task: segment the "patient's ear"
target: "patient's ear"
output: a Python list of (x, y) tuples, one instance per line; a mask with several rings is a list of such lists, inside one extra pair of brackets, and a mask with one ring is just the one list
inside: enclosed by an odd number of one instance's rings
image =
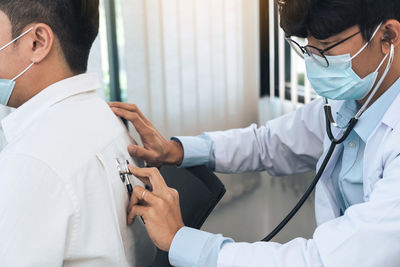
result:
[(54, 47), (55, 37), (54, 33), (50, 27), (45, 24), (41, 23), (35, 25), (30, 35), (32, 52), (31, 61), (38, 64), (44, 60), (50, 53)]
[(384, 33), (382, 41), (382, 45), (383, 53), (386, 54), (390, 52), (390, 46), (392, 43), (396, 49), (400, 44), (400, 22), (397, 20), (389, 20), (383, 25)]

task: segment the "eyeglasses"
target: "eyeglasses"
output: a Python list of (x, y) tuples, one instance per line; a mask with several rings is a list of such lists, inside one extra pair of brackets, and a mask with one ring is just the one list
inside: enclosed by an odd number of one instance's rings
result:
[(303, 46), (298, 43), (294, 40), (288, 37), (284, 39), (289, 43), (290, 46), (300, 57), (304, 59), (304, 55), (306, 54), (311, 57), (322, 66), (327, 68), (330, 65), (325, 53), (352, 38), (361, 32), (358, 32), (332, 45), (325, 49), (321, 49), (314, 46), (309, 45)]

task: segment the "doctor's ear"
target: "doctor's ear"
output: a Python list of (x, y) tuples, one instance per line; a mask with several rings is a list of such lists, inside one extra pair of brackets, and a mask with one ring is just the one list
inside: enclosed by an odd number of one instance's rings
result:
[(382, 45), (383, 53), (386, 54), (390, 52), (390, 47), (392, 43), (396, 49), (400, 44), (400, 22), (396, 20), (389, 20), (382, 26), (384, 27), (383, 31), (384, 31), (382, 42)]
[(50, 53), (53, 48), (55, 41), (55, 37), (54, 33), (50, 27), (45, 24), (41, 23), (36, 25), (35, 25), (30, 36), (32, 41), (31, 46), (32, 51), (31, 56), (31, 61), (37, 64), (43, 61)]

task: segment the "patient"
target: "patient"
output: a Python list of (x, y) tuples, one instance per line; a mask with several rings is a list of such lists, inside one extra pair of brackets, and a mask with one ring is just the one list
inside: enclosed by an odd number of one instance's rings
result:
[(1, 121), (7, 146), (0, 152), (0, 266), (147, 266), (151, 263), (155, 250), (140, 219), (131, 227), (127, 226), (126, 217), (128, 194), (124, 185), (120, 179), (115, 158), (130, 159), (125, 148), (132, 142), (124, 126), (113, 114), (106, 103), (96, 95), (96, 90), (101, 87), (96, 74), (85, 74), (90, 48), (97, 35), (99, 22), (98, 0), (0, 0), (0, 103), (17, 109)]

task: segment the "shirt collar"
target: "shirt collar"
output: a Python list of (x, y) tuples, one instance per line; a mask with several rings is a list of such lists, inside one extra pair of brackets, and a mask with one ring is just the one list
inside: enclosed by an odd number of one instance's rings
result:
[[(355, 127), (354, 130), (362, 140), (366, 143), (369, 137), (382, 119), (389, 108), (400, 92), (400, 78), (379, 98), (363, 113)], [(345, 126), (349, 121), (357, 113), (360, 108), (360, 104), (355, 101), (345, 101), (338, 111), (337, 116), (337, 122), (339, 126)]]
[(82, 74), (58, 82), (48, 87), (32, 98), (1, 121), (5, 137), (8, 143), (9, 143), (23, 133), (31, 124), (31, 123), (47, 109), (55, 104), (72, 96), (88, 92), (92, 92), (101, 87), (97, 74), (92, 73), (90, 74)]

